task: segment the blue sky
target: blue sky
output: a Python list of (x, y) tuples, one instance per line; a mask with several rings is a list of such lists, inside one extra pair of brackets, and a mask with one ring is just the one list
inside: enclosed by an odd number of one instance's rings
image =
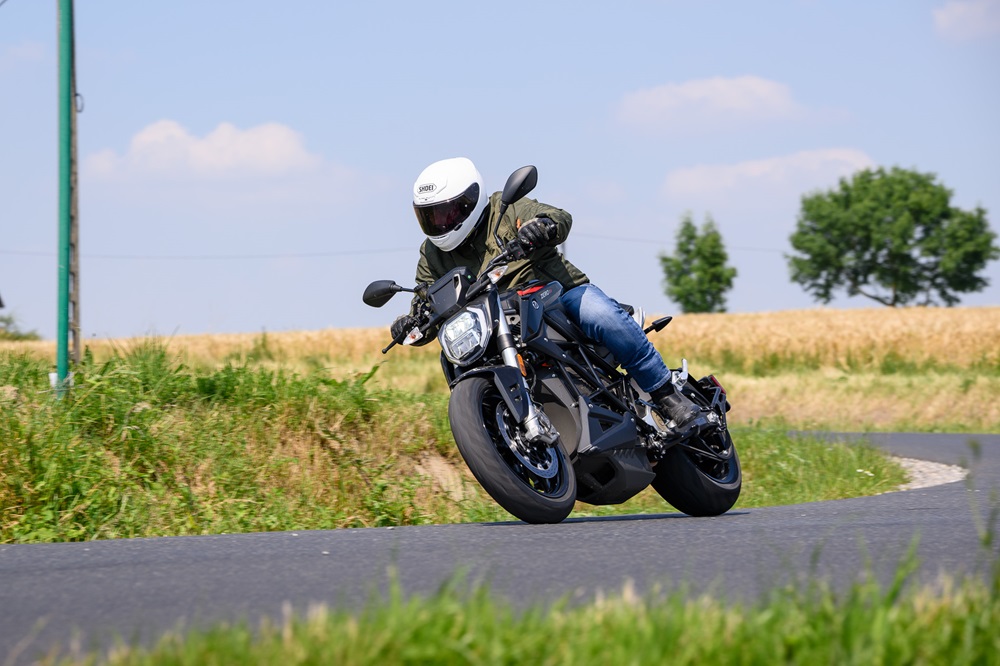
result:
[[(84, 0), (76, 4), (77, 84), (86, 104), (79, 118), (82, 320), (85, 337), (359, 327), (388, 324), (407, 305), (402, 298), (377, 311), (361, 304), (362, 288), (374, 278), (411, 283), (421, 236), (409, 203), (412, 180), (431, 161), (461, 155), (474, 160), (492, 190), (500, 189), (508, 173), (529, 162), (540, 169), (536, 198), (570, 211), (575, 219), (566, 254), (610, 295), (660, 313), (676, 309), (664, 295), (657, 254), (671, 250), (682, 213), (713, 214), (739, 273), (727, 304), (734, 313), (814, 307), (811, 297), (790, 282), (784, 257), (803, 193), (835, 186), (838, 178), (869, 166), (898, 166), (936, 173), (961, 207), (984, 206), (996, 231), (1000, 201), (1000, 0), (712, 2), (309, 2)], [(0, 13), (0, 293), (23, 327), (55, 335), (57, 213), (56, 2), (6, 0)], [(1000, 261), (988, 266), (989, 289), (962, 299), (966, 305), (1000, 305)], [(869, 307), (871, 300), (838, 298), (830, 307)]]

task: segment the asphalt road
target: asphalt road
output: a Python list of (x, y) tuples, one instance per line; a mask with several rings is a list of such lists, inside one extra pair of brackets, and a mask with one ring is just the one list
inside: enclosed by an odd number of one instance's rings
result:
[(66, 646), (74, 635), (83, 648), (108, 645), (115, 636), (147, 642), (172, 629), (206, 626), (224, 620), (248, 619), (254, 625), (264, 616), (281, 617), (283, 604), (302, 611), (315, 602), (356, 609), (384, 591), (392, 569), (407, 593), (430, 593), (459, 571), (471, 582), (486, 581), (496, 593), (521, 604), (564, 597), (587, 600), (599, 590), (615, 593), (630, 579), (640, 592), (658, 584), (670, 589), (684, 581), (692, 593), (708, 591), (729, 599), (753, 599), (774, 586), (818, 576), (842, 587), (867, 570), (887, 581), (916, 541), (920, 581), (934, 581), (941, 573), (983, 575), (998, 556), (998, 538), (990, 548), (981, 544), (982, 523), (1000, 500), (1000, 436), (895, 434), (870, 436), (871, 441), (903, 457), (967, 466), (972, 472), (968, 481), (874, 497), (733, 512), (717, 518), (694, 518), (673, 514), (569, 520), (559, 525), (531, 526), (520, 522), (164, 538), (74, 543), (0, 546), (0, 656), (0, 664), (26, 663), (54, 645)]

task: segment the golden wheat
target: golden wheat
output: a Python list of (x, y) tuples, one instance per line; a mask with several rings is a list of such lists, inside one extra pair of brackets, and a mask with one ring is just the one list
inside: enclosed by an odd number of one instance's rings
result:
[(950, 365), (961, 368), (1000, 365), (1000, 307), (960, 308), (934, 308), (920, 307), (847, 310), (821, 309), (745, 314), (705, 314), (680, 316), (664, 330), (652, 336), (655, 345), (667, 354), (716, 359), (728, 354), (746, 360), (775, 357), (792, 361), (811, 359), (820, 367), (877, 367), (886, 360), (897, 359), (919, 365)]
[[(743, 314), (691, 314), (678, 316), (664, 331), (650, 335), (655, 345), (670, 356), (697, 358), (719, 358), (726, 354), (742, 359), (767, 358), (814, 359), (817, 366), (842, 367), (856, 365), (876, 367), (887, 357), (922, 365), (929, 363), (965, 368), (1000, 365), (1000, 306), (971, 308), (887, 308), (848, 310), (820, 309)], [(263, 351), (263, 360), (290, 366), (316, 364), (353, 371), (390, 359), (399, 364), (437, 362), (438, 348), (434, 343), (421, 348), (396, 347), (385, 357), (380, 352), (390, 339), (386, 328), (229, 334), (186, 335), (159, 339), (188, 363), (207, 367)], [(92, 339), (85, 344), (99, 360), (143, 340), (137, 339)], [(55, 344), (50, 341), (0, 342), (0, 350), (15, 349), (53, 357)]]
[[(822, 309), (746, 314), (679, 315), (666, 329), (650, 337), (671, 364), (686, 356), (698, 375), (726, 366), (723, 377), (736, 405), (730, 419), (736, 424), (775, 418), (803, 426), (837, 428), (944, 427), (983, 432), (1000, 430), (1000, 382), (995, 371), (1000, 365), (1000, 306), (971, 308), (890, 308), (847, 310)], [(162, 337), (169, 351), (193, 367), (214, 367), (226, 362), (252, 359), (257, 363), (298, 370), (324, 366), (336, 377), (347, 377), (379, 367), (374, 383), (418, 393), (448, 391), (438, 362), (439, 348), (434, 342), (422, 348), (396, 347), (385, 357), (379, 352), (388, 342), (388, 330), (381, 328)], [(141, 343), (143, 339), (88, 340), (87, 346), (98, 360)], [(0, 342), (0, 350), (13, 349), (54, 358), (54, 343), (42, 342)], [(912, 363), (925, 371), (899, 375), (879, 373), (885, 361)], [(777, 368), (760, 377), (758, 361), (778, 358)], [(966, 371), (964, 376), (939, 372), (949, 366)]]

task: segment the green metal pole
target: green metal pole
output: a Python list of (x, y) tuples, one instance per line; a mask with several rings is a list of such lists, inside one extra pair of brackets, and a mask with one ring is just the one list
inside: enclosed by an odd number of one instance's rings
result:
[(73, 59), (73, 0), (58, 0), (59, 78), (58, 82), (59, 126), (59, 219), (58, 264), (57, 362), (57, 395), (65, 390), (68, 370), (70, 247), (71, 208), (72, 196), (71, 174), (72, 158), (72, 113), (74, 103), (72, 85)]

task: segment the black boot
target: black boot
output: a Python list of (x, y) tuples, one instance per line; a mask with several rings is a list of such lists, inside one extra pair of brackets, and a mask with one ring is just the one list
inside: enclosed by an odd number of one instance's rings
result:
[(667, 382), (664, 386), (651, 392), (651, 396), (661, 415), (674, 422), (676, 431), (682, 432), (694, 425), (696, 420), (704, 414), (703, 410), (687, 397), (677, 391), (671, 383)]

